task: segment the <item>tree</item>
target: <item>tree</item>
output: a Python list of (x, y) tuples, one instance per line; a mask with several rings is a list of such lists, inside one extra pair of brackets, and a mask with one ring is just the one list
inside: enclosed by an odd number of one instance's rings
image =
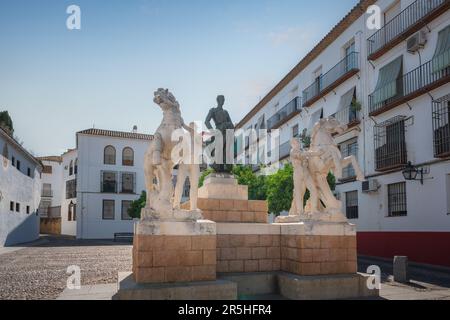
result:
[[(276, 173), (272, 175), (267, 178), (267, 198), (269, 206), (269, 211), (277, 215), (284, 211), (288, 211), (290, 210), (293, 198), (293, 191), (294, 187), (293, 180), (293, 168), (290, 163)], [(336, 180), (333, 174), (330, 172), (327, 178), (331, 190), (335, 190)], [(308, 189), (305, 194), (304, 201), (304, 206), (308, 200), (310, 196)]]
[(199, 188), (203, 186), (205, 178), (212, 173), (216, 172), (213, 170), (215, 169), (209, 168), (203, 172), (202, 173), (199, 179)]
[(146, 192), (144, 191), (142, 191), (140, 198), (132, 202), (129, 209), (128, 210), (128, 215), (133, 218), (138, 219), (140, 219), (141, 215), (141, 210), (145, 207), (146, 203)]
[(238, 181), (238, 184), (243, 185), (247, 185), (249, 194), (249, 200), (266, 200), (267, 196), (267, 181), (266, 176), (262, 175), (257, 176), (253, 171), (250, 166), (236, 165), (233, 169), (232, 173)]
[(4, 111), (0, 112), (0, 127), (5, 130), (8, 134), (12, 136), (14, 132), (13, 123), (12, 119), (11, 118), (9, 115), (8, 111)]

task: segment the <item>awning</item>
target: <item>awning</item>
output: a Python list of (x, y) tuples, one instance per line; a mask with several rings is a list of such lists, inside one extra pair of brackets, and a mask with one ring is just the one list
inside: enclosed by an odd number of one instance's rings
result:
[(433, 59), (433, 72), (438, 72), (450, 66), (450, 25), (444, 29), (440, 31), (438, 35), (438, 39), (435, 53)]
[(390, 98), (395, 97), (398, 93), (397, 80), (401, 75), (403, 63), (403, 56), (401, 56), (396, 59), (387, 65), (380, 69), (379, 74), (377, 85), (374, 92), (373, 97), (373, 104), (375, 105), (385, 101)]
[(356, 87), (354, 87), (346, 93), (341, 97), (338, 109), (338, 112), (350, 106), (352, 102), (355, 95)]
[(266, 129), (265, 119), (265, 115), (264, 114), (258, 119), (257, 126), (257, 130)]

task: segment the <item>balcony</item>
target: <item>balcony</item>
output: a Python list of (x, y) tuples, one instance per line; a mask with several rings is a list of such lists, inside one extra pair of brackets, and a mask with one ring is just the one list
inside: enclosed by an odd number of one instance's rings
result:
[(303, 107), (308, 107), (333, 90), (338, 86), (359, 72), (359, 53), (353, 52), (348, 55), (336, 65), (325, 74), (320, 77), (311, 85), (303, 91)]
[(284, 143), (279, 146), (279, 160), (282, 160), (287, 158), (290, 156), (291, 146), (290, 141)]
[[(396, 80), (396, 85), (397, 91), (396, 95), (386, 100), (378, 102), (375, 96), (389, 89), (390, 83), (369, 95), (369, 110), (370, 116), (374, 116), (378, 115), (428, 92), (450, 81), (450, 68), (446, 68), (442, 70), (436, 71), (433, 70), (433, 59), (401, 77)], [(450, 50), (446, 54), (450, 55)]]
[(41, 217), (50, 218), (61, 218), (61, 206), (56, 206), (58, 207), (40, 207), (39, 210), (38, 210)]
[(53, 197), (53, 190), (49, 189), (42, 189), (41, 193), (41, 197), (44, 197), (49, 198)]
[(299, 97), (296, 97), (276, 113), (275, 115), (268, 119), (267, 124), (268, 130), (276, 129), (291, 119), (295, 116), (299, 114), (301, 110), (300, 101)]
[(332, 117), (333, 117), (341, 123), (341, 124), (346, 125), (350, 128), (355, 126), (359, 124), (360, 122), (360, 111), (354, 109), (351, 105), (342, 109), (336, 113), (331, 116)]
[(410, 36), (421, 29), (427, 24), (446, 11), (450, 6), (450, 0), (417, 0), (390, 21), (367, 40), (368, 50), (368, 60), (376, 60), (398, 44), (405, 40)]

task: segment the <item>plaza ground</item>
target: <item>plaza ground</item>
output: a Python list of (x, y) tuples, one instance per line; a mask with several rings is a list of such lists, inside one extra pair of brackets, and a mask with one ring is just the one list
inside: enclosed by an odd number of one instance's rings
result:
[[(71, 238), (45, 236), (33, 243), (16, 247), (0, 248), (0, 299), (110, 299), (115, 292), (118, 272), (126, 272), (130, 270), (132, 265), (131, 256), (132, 246), (128, 244), (121, 244), (110, 241), (97, 241), (75, 240)], [(439, 269), (413, 265), (410, 268), (411, 282), (407, 284), (396, 283), (392, 279), (392, 265), (389, 261), (360, 257), (358, 263), (360, 272), (365, 272), (370, 265), (379, 265), (382, 271), (382, 278), (381, 299), (396, 300), (450, 300), (450, 271), (445, 269)], [(66, 268), (71, 265), (80, 265), (82, 290), (65, 290), (68, 276)], [(274, 299), (278, 296), (268, 296), (255, 298), (263, 299)]]

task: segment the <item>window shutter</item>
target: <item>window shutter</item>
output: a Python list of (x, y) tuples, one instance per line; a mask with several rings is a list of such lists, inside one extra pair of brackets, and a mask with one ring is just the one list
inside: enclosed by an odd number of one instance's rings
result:
[(432, 67), (434, 72), (438, 72), (450, 66), (450, 26), (446, 27), (446, 28), (439, 32), (438, 36), (438, 40), (435, 53), (433, 59)]
[(374, 95), (374, 99), (373, 103), (378, 104), (383, 102), (395, 96), (399, 93), (397, 86), (397, 80), (401, 75), (402, 68), (403, 64), (403, 56), (401, 56), (396, 59), (387, 65), (380, 69), (377, 85), (375, 89)]

